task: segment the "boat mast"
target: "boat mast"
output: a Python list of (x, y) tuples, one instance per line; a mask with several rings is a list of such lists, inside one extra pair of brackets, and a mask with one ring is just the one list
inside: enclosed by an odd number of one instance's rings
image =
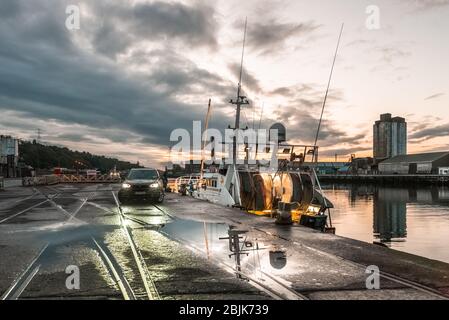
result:
[[(238, 132), (240, 128), (241, 106), (250, 104), (246, 97), (241, 95), (243, 68), (245, 48), (246, 41), (247, 27), (247, 17), (245, 22), (243, 42), (243, 46), (241, 60), (240, 68), (239, 81), (237, 91), (237, 100), (230, 100), (230, 104), (236, 105), (236, 112), (235, 125), (234, 129)], [(233, 137), (233, 164), (235, 165), (237, 162), (237, 137)]]

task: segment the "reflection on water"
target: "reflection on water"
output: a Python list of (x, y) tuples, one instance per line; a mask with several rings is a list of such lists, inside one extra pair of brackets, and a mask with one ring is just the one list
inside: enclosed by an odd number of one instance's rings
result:
[(400, 190), (379, 189), (374, 192), (374, 235), (384, 243), (389, 242), (398, 241), (407, 237), (407, 209), (406, 202), (401, 199)]
[(368, 242), (380, 242), (392, 248), (438, 260), (449, 262), (449, 188), (437, 187), (386, 187), (362, 185), (329, 185), (325, 186), (327, 196), (335, 203), (336, 208), (333, 212), (333, 221), (339, 235)]
[[(263, 271), (271, 273), (275, 273), (283, 269), (287, 266), (287, 250), (281, 246), (272, 243), (266, 239), (261, 239), (251, 231), (245, 230), (241, 230), (223, 223), (210, 223), (180, 219), (176, 219), (165, 225), (162, 229), (164, 233), (178, 240), (180, 240), (205, 253), (208, 258), (218, 259), (234, 266), (236, 270), (254, 275)], [(292, 265), (293, 270), (298, 266)]]

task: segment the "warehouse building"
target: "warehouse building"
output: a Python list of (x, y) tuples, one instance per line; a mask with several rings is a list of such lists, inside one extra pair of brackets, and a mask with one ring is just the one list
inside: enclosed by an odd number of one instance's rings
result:
[(442, 174), (445, 170), (445, 168), (449, 168), (449, 152), (439, 152), (437, 153), (431, 153), (408, 155), (400, 155), (384, 161), (379, 164), (379, 172), (382, 174)]
[(7, 178), (15, 178), (18, 173), (18, 169), (19, 149), (18, 140), (12, 137), (8, 136), (0, 135), (0, 176)]

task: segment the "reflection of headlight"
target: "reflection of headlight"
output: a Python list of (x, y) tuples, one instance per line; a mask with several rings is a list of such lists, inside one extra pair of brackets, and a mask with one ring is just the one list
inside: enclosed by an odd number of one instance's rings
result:
[(131, 185), (127, 183), (123, 183), (122, 186), (123, 189), (130, 189), (131, 187)]
[(159, 186), (159, 184), (158, 183), (154, 183), (149, 186), (152, 188), (158, 188)]

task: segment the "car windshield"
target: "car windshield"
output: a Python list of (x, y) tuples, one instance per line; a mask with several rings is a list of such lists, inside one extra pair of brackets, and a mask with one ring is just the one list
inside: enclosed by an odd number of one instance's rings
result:
[(158, 173), (156, 170), (132, 170), (128, 176), (128, 179), (131, 180), (152, 180), (157, 179), (159, 178)]

